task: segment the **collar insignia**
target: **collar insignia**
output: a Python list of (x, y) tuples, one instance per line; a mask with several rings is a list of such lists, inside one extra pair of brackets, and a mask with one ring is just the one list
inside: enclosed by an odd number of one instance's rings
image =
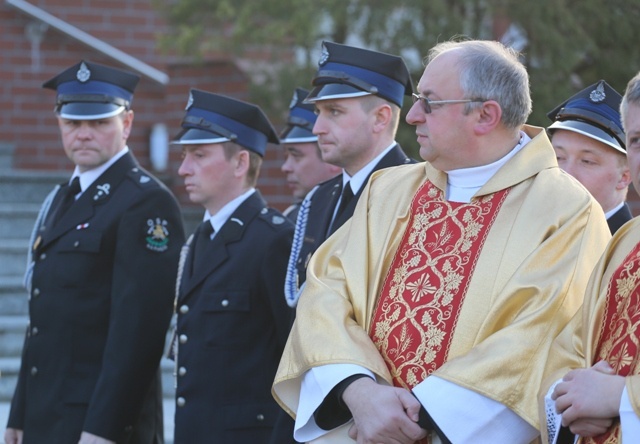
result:
[(107, 183), (106, 184), (98, 185), (96, 187), (98, 191), (96, 193), (93, 197), (93, 200), (96, 201), (100, 199), (104, 198), (109, 195), (110, 189), (110, 185), (111, 184)]

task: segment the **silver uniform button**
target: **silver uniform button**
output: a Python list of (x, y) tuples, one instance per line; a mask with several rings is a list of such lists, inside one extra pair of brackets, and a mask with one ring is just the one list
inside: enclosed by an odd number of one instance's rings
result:
[(35, 366), (31, 368), (30, 372), (32, 376), (33, 376), (37, 375), (38, 371), (37, 366), (36, 368)]
[(44, 253), (43, 252), (40, 256), (40, 260), (42, 260), (46, 259), (46, 254)]
[(40, 295), (40, 291), (39, 288), (35, 288), (32, 293), (34, 298), (39, 296)]
[(34, 336), (38, 334), (39, 332), (38, 328), (34, 326), (33, 328), (32, 326), (32, 335), (34, 335)]
[(185, 398), (181, 397), (178, 397), (177, 400), (177, 406), (179, 407), (183, 407), (186, 403), (186, 402)]
[(221, 301), (221, 305), (224, 307), (227, 307), (229, 305), (229, 301), (226, 299), (225, 299)]
[(179, 376), (183, 376), (187, 373), (187, 369), (184, 367), (180, 367), (178, 371)]
[(182, 333), (179, 337), (179, 341), (181, 344), (185, 344), (188, 340), (188, 339), (187, 335), (183, 334)]
[(264, 415), (262, 414), (258, 414), (256, 418), (259, 421), (264, 421)]
[(182, 305), (179, 310), (181, 314), (187, 314), (189, 310), (189, 307), (186, 305)]
[(75, 241), (73, 245), (73, 246), (77, 248), (80, 244), (80, 243), (79, 241)]

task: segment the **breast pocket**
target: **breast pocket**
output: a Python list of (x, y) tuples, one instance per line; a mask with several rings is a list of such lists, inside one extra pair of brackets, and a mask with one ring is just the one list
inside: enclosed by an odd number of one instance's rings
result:
[(218, 347), (235, 346), (241, 343), (245, 340), (246, 336), (241, 333), (246, 330), (250, 321), (251, 304), (250, 291), (238, 291), (228, 290), (226, 291), (217, 291), (209, 293), (205, 293), (202, 308), (202, 326), (207, 347)]
[(56, 246), (57, 256), (52, 259), (56, 261), (56, 277), (61, 287), (68, 288), (85, 287), (89, 284), (102, 285), (101, 277), (109, 273), (110, 268), (107, 264), (108, 259), (102, 250), (102, 237), (101, 233), (77, 231), (65, 236), (59, 240)]

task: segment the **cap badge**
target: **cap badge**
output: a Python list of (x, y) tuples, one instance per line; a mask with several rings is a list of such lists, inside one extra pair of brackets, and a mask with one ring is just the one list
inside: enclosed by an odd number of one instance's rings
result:
[(297, 95), (295, 91), (294, 90), (293, 96), (289, 105), (289, 109), (293, 109), (296, 106), (297, 102)]
[(186, 105), (185, 110), (189, 110), (190, 108), (193, 104), (193, 96), (191, 92), (189, 94), (188, 101)]
[(595, 90), (591, 91), (589, 97), (592, 102), (597, 103), (601, 102), (605, 100), (606, 96), (604, 89), (604, 85), (601, 81), (601, 83), (599, 83)]
[(322, 51), (318, 64), (320, 65), (318, 66), (323, 66), (328, 61), (329, 57), (329, 52), (326, 46), (323, 45)]
[(84, 62), (82, 62), (79, 69), (76, 74), (76, 77), (79, 82), (83, 83), (87, 82), (90, 78), (91, 74), (91, 72), (88, 68)]
[(159, 218), (147, 219), (146, 242), (146, 247), (151, 250), (157, 252), (163, 252), (168, 249), (169, 237), (168, 224), (167, 220)]

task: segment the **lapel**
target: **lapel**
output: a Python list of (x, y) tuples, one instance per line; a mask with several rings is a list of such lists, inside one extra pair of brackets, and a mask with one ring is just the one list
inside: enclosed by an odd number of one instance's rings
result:
[(210, 275), (230, 258), (229, 249), (235, 243), (241, 240), (247, 228), (253, 219), (262, 211), (266, 209), (266, 203), (258, 190), (248, 197), (234, 212), (211, 241), (211, 245), (203, 256), (203, 260), (196, 264), (191, 264), (191, 258), (193, 254), (193, 243), (190, 247), (180, 285), (180, 302), (188, 297), (193, 291), (200, 284)]
[(620, 227), (633, 218), (633, 216), (627, 203), (625, 203), (619, 210), (610, 217), (607, 221), (611, 234), (614, 234)]
[[(373, 172), (386, 168), (415, 162), (404, 153), (400, 146), (397, 143), (376, 165), (371, 172), (363, 184), (363, 185), (354, 196), (340, 216), (338, 216), (331, 227), (331, 232), (327, 233), (327, 238), (354, 215), (353, 214), (358, 201)], [(331, 208), (335, 208), (335, 201)], [(333, 211), (331, 211), (330, 216), (333, 215)], [(326, 226), (328, 229), (328, 222)]]
[[(84, 191), (80, 197), (61, 218), (55, 226), (50, 226), (49, 221), (41, 228), (42, 234), (42, 246), (43, 248), (80, 224), (85, 223), (93, 217), (97, 206), (102, 205), (108, 202), (114, 193), (116, 188), (123, 180), (131, 169), (137, 167), (137, 163), (131, 153), (127, 153), (109, 168)], [(55, 199), (53, 205), (57, 205), (57, 203), (61, 197), (64, 187), (62, 187)]]

